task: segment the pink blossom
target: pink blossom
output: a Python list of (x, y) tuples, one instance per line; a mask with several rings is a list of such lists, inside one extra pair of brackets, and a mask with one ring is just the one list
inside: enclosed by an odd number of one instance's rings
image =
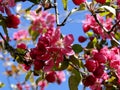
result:
[(99, 63), (104, 63), (102, 64), (106, 63), (107, 59), (102, 53), (96, 53), (96, 55), (95, 53), (93, 57), (94, 59), (95, 60)]
[(109, 78), (109, 74), (108, 76), (107, 72), (104, 72), (102, 76), (103, 81), (104, 80), (108, 80)]
[(20, 83), (15, 84), (17, 85), (18, 90), (23, 90), (22, 84)]
[[(45, 63), (42, 69), (47, 72), (48, 71), (52, 70), (52, 69), (55, 65), (57, 68), (64, 59), (64, 55), (70, 56), (74, 54), (73, 50), (72, 49), (71, 44), (73, 43), (74, 39), (72, 35), (71, 34), (67, 35), (62, 38), (61, 37), (60, 33), (60, 29), (59, 27), (55, 29), (50, 29), (45, 33), (40, 36), (38, 40), (37, 47), (36, 47), (32, 49), (31, 50), (30, 55), (32, 59), (36, 62), (41, 61), (41, 60), (45, 62)], [(34, 66), (36, 67), (35, 64)]]
[(97, 49), (93, 49), (91, 53), (93, 55), (94, 55), (99, 52), (98, 51)]
[[(108, 34), (104, 33), (104, 31), (100, 26), (95, 20), (93, 16), (89, 15), (86, 15), (86, 20), (83, 21), (83, 25), (85, 26), (85, 25), (89, 26), (89, 28), (93, 30), (93, 32), (100, 35), (103, 39), (110, 38)], [(97, 16), (97, 17), (100, 22), (101, 23), (102, 23), (105, 28), (109, 30), (111, 29), (112, 25), (112, 19), (110, 18), (106, 19), (106, 21), (103, 19), (104, 18), (98, 15)], [(88, 30), (87, 29), (87, 31), (88, 31)]]
[(31, 10), (31, 15), (30, 13), (32, 20), (32, 24), (31, 29), (34, 30), (38, 31), (40, 34), (43, 33), (44, 33), (44, 31), (51, 29), (55, 28), (54, 27), (55, 21), (55, 16), (52, 14), (47, 13), (49, 12), (41, 11), (41, 12), (37, 14), (36, 12), (32, 11)]
[(25, 43), (21, 43), (17, 45), (17, 48), (24, 49), (24, 50), (28, 48), (27, 47)]
[(56, 71), (57, 79), (57, 83), (60, 84), (61, 84), (61, 82), (65, 81), (65, 73), (62, 71), (58, 71), (57, 73)]
[[(10, 11), (9, 7), (14, 7), (15, 6), (15, 1), (14, 0), (2, 0), (0, 1), (0, 10), (3, 14), (5, 10), (7, 14), (10, 15), (11, 12)], [(9, 13), (7, 13), (9, 11)], [(7, 10), (9, 10), (7, 11)]]
[(24, 86), (25, 90), (30, 90), (30, 85), (29, 84), (25, 84)]
[(117, 0), (117, 4), (120, 8), (120, 0)]
[(45, 62), (44, 71), (44, 72), (48, 72), (48, 71), (52, 70), (52, 69), (54, 65), (54, 61), (53, 60), (49, 60)]
[(16, 32), (13, 34), (13, 39), (19, 41), (24, 39), (28, 37), (28, 33), (27, 30), (20, 30)]
[(102, 83), (101, 85), (102, 81), (103, 80), (97, 79), (96, 80), (96, 81), (94, 85), (90, 86), (90, 89), (93, 90), (102, 90)]
[(68, 34), (70, 35), (65, 36), (63, 40), (64, 48), (62, 50), (64, 54), (65, 52), (67, 56), (68, 55), (69, 56), (74, 54), (74, 52), (71, 47), (72, 42), (73, 44), (74, 38), (72, 34)]
[(111, 59), (110, 66), (112, 68), (117, 69), (120, 65), (120, 56), (118, 55), (114, 55), (116, 56), (112, 56), (114, 57), (112, 61)]
[(30, 70), (31, 66), (30, 65), (22, 64), (22, 67), (25, 68), (23, 69), (27, 71)]
[(104, 47), (100, 50), (100, 54), (101, 53), (106, 57), (108, 61), (112, 60), (114, 55), (115, 55), (114, 51), (108, 49), (108, 47), (104, 46), (106, 47)]
[(45, 80), (43, 80), (39, 82), (38, 85), (39, 86), (42, 88), (39, 90), (46, 90), (44, 89), (47, 85), (47, 81)]
[(20, 19), (15, 15), (11, 14), (5, 19), (6, 25), (8, 28), (18, 28), (19, 23), (20, 25)]

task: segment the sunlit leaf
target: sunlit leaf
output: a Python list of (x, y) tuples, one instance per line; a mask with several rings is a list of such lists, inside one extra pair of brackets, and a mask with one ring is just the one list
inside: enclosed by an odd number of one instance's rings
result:
[(105, 6), (101, 6), (100, 8), (104, 8), (110, 12), (115, 16), (116, 16), (116, 11), (113, 7), (104, 5)]
[(29, 79), (31, 83), (34, 83), (34, 77), (32, 73)]
[(39, 32), (35, 30), (29, 29), (29, 33), (31, 36), (33, 41), (35, 41), (39, 35)]
[(86, 8), (85, 4), (83, 3), (84, 4), (80, 4), (79, 9), (80, 10), (85, 10)]
[(109, 81), (107, 82), (112, 82), (117, 78), (113, 76), (107, 80)]
[(67, 6), (68, 0), (62, 0), (63, 6), (65, 11), (66, 9), (67, 11)]
[(90, 37), (93, 36), (94, 33), (90, 31), (85, 33)]
[(38, 79), (37, 77), (36, 84), (37, 86), (38, 84), (42, 79), (41, 75)]
[(100, 16), (105, 16), (109, 14), (111, 12), (104, 11), (106, 12), (102, 12), (101, 11)]
[(120, 32), (116, 32), (115, 34), (115, 38), (118, 40), (120, 40)]
[(4, 87), (6, 85), (4, 83), (0, 82), (0, 88)]
[(30, 71), (27, 72), (25, 79), (26, 82), (30, 77), (32, 73), (31, 69)]

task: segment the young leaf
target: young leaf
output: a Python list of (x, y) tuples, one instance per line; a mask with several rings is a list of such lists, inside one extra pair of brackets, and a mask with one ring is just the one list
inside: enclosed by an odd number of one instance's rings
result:
[(67, 11), (67, 6), (68, 0), (62, 0), (63, 6), (65, 11), (66, 9)]
[(4, 83), (0, 82), (0, 88), (4, 87), (6, 85)]
[(37, 77), (36, 84), (37, 86), (39, 82), (39, 81), (43, 80), (42, 79), (41, 75), (38, 79)]
[(85, 10), (86, 8), (85, 4), (83, 2), (81, 5), (80, 3), (79, 10)]
[(29, 33), (32, 37), (32, 40), (35, 41), (39, 35), (39, 32), (31, 29), (30, 27), (29, 32)]
[(27, 81), (30, 77), (32, 73), (31, 69), (27, 74), (25, 78), (25, 81)]
[(116, 10), (113, 8), (109, 6), (105, 6), (107, 5), (100, 7), (103, 8), (107, 10), (113, 14), (115, 17), (116, 15)]
[(86, 33), (89, 37), (93, 36), (94, 33), (90, 31)]

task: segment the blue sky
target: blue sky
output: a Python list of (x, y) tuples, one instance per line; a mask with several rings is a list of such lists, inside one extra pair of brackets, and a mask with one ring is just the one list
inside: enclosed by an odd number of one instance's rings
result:
[[(76, 13), (73, 14), (73, 16), (72, 14), (68, 20), (67, 24), (65, 26), (61, 27), (61, 32), (64, 34), (72, 34), (74, 35), (74, 39), (75, 39), (74, 43), (78, 43), (78, 38), (80, 35), (84, 35), (83, 31), (82, 30), (82, 19), (83, 21), (85, 17), (85, 13), (87, 13), (87, 11), (81, 11)], [(51, 84), (50, 84), (44, 89), (47, 90), (69, 90), (68, 83), (68, 76), (65, 77), (67, 77), (65, 83), (64, 81), (61, 85), (55, 84), (57, 83)], [(3, 73), (5, 69), (4, 70), (3, 65), (1, 61), (0, 62), (0, 81), (4, 82), (6, 85), (5, 87), (0, 89), (1, 90), (10, 90), (8, 80), (7, 82), (7, 78)], [(63, 8), (61, 1), (63, 0), (56, 0), (58, 1), (58, 5), (60, 14), (60, 20), (63, 20), (67, 12), (67, 11), (64, 11)], [(28, 25), (26, 24), (29, 23), (24, 20), (22, 20), (22, 23), (18, 29), (26, 29)], [(69, 10), (68, 11), (69, 11), (74, 7), (74, 3), (73, 5), (72, 0), (68, 0), (68, 6)], [(25, 7), (31, 4), (28, 2), (24, 2), (26, 3), (22, 3), (23, 7)], [(23, 74), (20, 78), (19, 76), (19, 80), (23, 81), (24, 80), (24, 76)], [(11, 83), (16, 83), (16, 81), (11, 78), (9, 78)], [(9, 32), (10, 30), (10, 35), (15, 31), (17, 30), (14, 29), (10, 29)], [(83, 89), (82, 88), (81, 84), (79, 87), (79, 90)], [(53, 12), (51, 9), (50, 12)], [(1, 30), (0, 30), (1, 33), (3, 31)], [(67, 72), (65, 72), (66, 74), (67, 76)], [(83, 47), (85, 44), (84, 42)], [(13, 10), (15, 10), (14, 8)]]

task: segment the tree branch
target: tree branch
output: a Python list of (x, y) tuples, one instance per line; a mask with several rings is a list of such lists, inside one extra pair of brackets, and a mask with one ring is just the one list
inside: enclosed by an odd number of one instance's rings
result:
[[(120, 43), (117, 39), (116, 41), (116, 38), (112, 36), (108, 30), (100, 23), (95, 12), (92, 10), (90, 8), (87, 3), (86, 4), (85, 2), (86, 6), (91, 13), (95, 19), (96, 21), (99, 25), (104, 31), (104, 32), (108, 34), (113, 41), (115, 41), (119, 46), (120, 44)], [(116, 26), (120, 21), (118, 21), (112, 28), (111, 30), (113, 31)]]

